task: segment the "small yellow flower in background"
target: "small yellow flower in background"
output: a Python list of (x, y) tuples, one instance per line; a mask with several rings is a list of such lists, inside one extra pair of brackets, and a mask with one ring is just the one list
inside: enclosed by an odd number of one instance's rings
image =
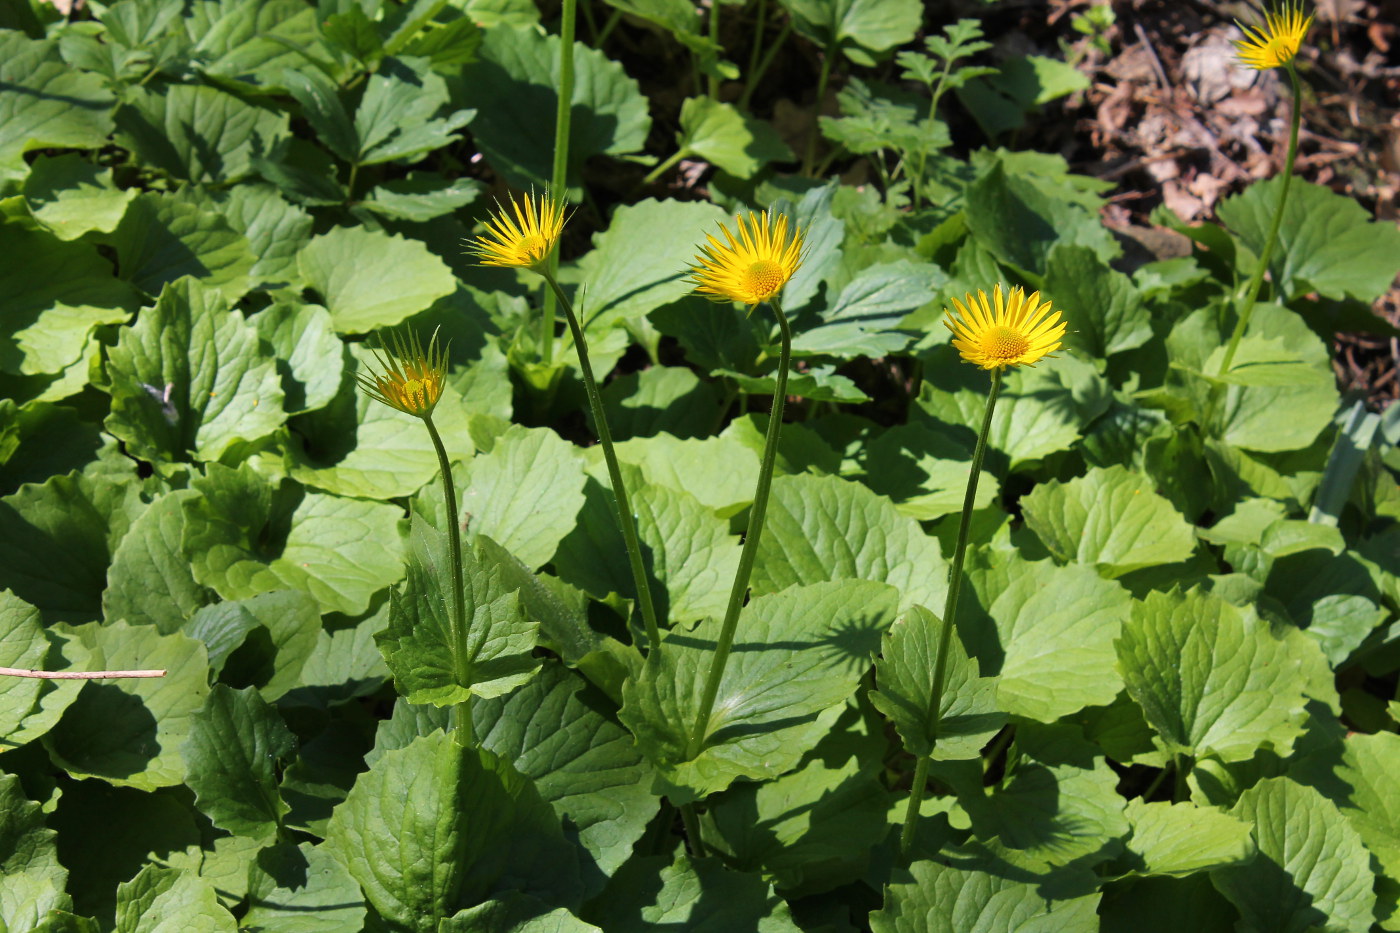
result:
[(563, 203), (546, 194), (538, 196), (532, 194), (525, 196), (522, 202), (510, 201), (510, 212), (500, 205), (487, 221), (487, 233), (469, 243), (467, 249), (478, 258), (481, 265), (536, 269), (542, 267), (560, 239), (565, 218)]
[(1257, 70), (1265, 70), (1283, 66), (1292, 62), (1313, 20), (1313, 15), (1304, 16), (1300, 5), (1294, 0), (1286, 0), (1281, 7), (1265, 11), (1263, 27), (1252, 27), (1237, 23), (1245, 38), (1234, 43), (1241, 63)]
[(429, 417), (441, 396), (448, 365), (446, 349), (439, 347), (435, 331), (425, 352), (415, 333), (406, 338), (391, 334), (383, 355), (377, 350), (373, 351), (380, 370), (356, 373), (357, 381), (369, 397), (402, 412), (422, 418)]
[(1041, 302), (1039, 291), (1026, 296), (1022, 288), (1016, 287), (1006, 297), (998, 284), (989, 303), (987, 294), (980, 290), (975, 297), (968, 292), (965, 303), (952, 299), (958, 314), (949, 313), (943, 323), (955, 334), (952, 343), (964, 360), (989, 370), (1033, 364), (1060, 348), (1067, 326), (1058, 311), (1053, 311), (1049, 300)]
[(732, 235), (725, 224), (720, 225), (725, 244), (710, 234), (689, 274), (696, 291), (715, 301), (736, 301), (752, 306), (770, 300), (778, 294), (802, 263), (803, 231), (781, 214), (772, 217), (765, 211), (760, 215), (736, 216), (738, 238)]

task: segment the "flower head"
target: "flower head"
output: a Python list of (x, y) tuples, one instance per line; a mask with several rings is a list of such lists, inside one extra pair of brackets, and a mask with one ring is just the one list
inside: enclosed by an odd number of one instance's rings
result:
[(943, 322), (954, 334), (953, 344), (964, 360), (988, 370), (1033, 364), (1059, 348), (1067, 326), (1061, 319), (1060, 312), (1052, 310), (1050, 301), (1041, 302), (1039, 291), (1026, 296), (1022, 288), (1016, 287), (1005, 297), (999, 284), (990, 303), (985, 292), (980, 290), (975, 297), (968, 292), (964, 303), (953, 299), (957, 314), (949, 313)]
[(1241, 63), (1257, 70), (1265, 70), (1288, 65), (1294, 58), (1313, 20), (1313, 15), (1304, 16), (1300, 5), (1294, 0), (1284, 0), (1282, 6), (1264, 12), (1264, 25), (1252, 27), (1237, 23), (1245, 38), (1234, 43)]
[(803, 231), (781, 214), (772, 217), (765, 211), (760, 215), (736, 216), (737, 240), (722, 222), (720, 227), (725, 243), (710, 235), (697, 258), (698, 264), (691, 266), (690, 278), (697, 292), (715, 301), (736, 301), (753, 306), (771, 299), (778, 294), (802, 263)]
[(539, 196), (532, 194), (525, 196), (522, 202), (510, 201), (510, 212), (500, 205), (487, 220), (487, 232), (468, 244), (467, 250), (478, 258), (481, 265), (537, 269), (542, 267), (560, 239), (565, 218), (563, 204), (546, 193)]
[(425, 354), (416, 334), (410, 332), (407, 338), (391, 333), (383, 354), (378, 350), (373, 351), (379, 370), (357, 373), (357, 381), (369, 397), (402, 412), (422, 418), (429, 417), (440, 398), (448, 366), (446, 349), (439, 346), (435, 331)]

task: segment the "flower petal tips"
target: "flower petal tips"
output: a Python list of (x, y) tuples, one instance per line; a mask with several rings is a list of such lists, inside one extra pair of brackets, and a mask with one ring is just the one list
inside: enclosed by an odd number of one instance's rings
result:
[(1240, 63), (1257, 70), (1266, 70), (1287, 65), (1292, 62), (1313, 20), (1313, 15), (1304, 16), (1301, 8), (1295, 0), (1286, 0), (1281, 7), (1265, 11), (1263, 25), (1252, 27), (1237, 23), (1245, 38), (1234, 42)]
[(969, 292), (964, 303), (953, 298), (956, 314), (948, 312), (944, 322), (954, 335), (952, 343), (964, 360), (989, 371), (1022, 365), (1031, 365), (1059, 349), (1067, 328), (1059, 312), (1052, 310), (1050, 300), (1042, 301), (1039, 291), (1026, 296), (1022, 288), (1016, 286), (1007, 297), (998, 284), (989, 303), (987, 294), (980, 290), (975, 297)]
[(721, 243), (714, 235), (708, 235), (695, 264), (691, 266), (690, 278), (697, 292), (714, 301), (735, 301), (748, 305), (756, 305), (776, 297), (803, 262), (803, 231), (781, 214), (772, 217), (765, 211), (760, 215), (736, 216), (737, 239), (723, 222), (719, 228), (725, 242)]
[(356, 375), (357, 382), (369, 397), (399, 411), (422, 418), (429, 417), (441, 396), (448, 365), (446, 348), (439, 348), (436, 331), (425, 353), (416, 335), (411, 333), (407, 338), (391, 334), (382, 355), (378, 349), (373, 351), (379, 372), (370, 367)]
[(546, 194), (537, 196), (532, 193), (519, 202), (510, 200), (510, 211), (499, 205), (486, 222), (487, 232), (467, 244), (467, 251), (475, 256), (481, 265), (535, 269), (543, 266), (560, 239), (565, 218), (563, 204)]

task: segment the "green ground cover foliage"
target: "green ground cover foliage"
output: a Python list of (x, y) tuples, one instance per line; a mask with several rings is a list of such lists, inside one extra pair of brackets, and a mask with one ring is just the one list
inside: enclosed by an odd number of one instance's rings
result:
[[(631, 502), (663, 641), (649, 646), (569, 332), (542, 341), (539, 279), (475, 265), (462, 248), (494, 205), (489, 184), (541, 190), (552, 176), (561, 40), (527, 0), (118, 0), (65, 19), (50, 6), (19, 1), (0, 16), (0, 667), (53, 671), (165, 669), (164, 678), (82, 681), (0, 677), (0, 930), (354, 932), (911, 931), (1400, 930), (1400, 487), (1400, 405), (1381, 417), (1337, 393), (1327, 341), (1387, 289), (1400, 268), (1400, 233), (1328, 189), (1295, 180), (1258, 308), (1222, 372), (1238, 296), (1260, 259), (1280, 181), (1258, 182), (1220, 204), (1219, 222), (1191, 228), (1160, 212), (1197, 244), (1191, 255), (1131, 267), (1099, 215), (1105, 187), (1055, 156), (997, 146), (1026, 115), (1087, 81), (1065, 62), (1026, 55), (986, 68), (977, 23), (935, 24), (916, 0), (774, 0), (766, 13), (845, 77), (815, 162), (734, 97), (704, 94), (705, 83), (747, 76), (689, 2), (608, 0), (590, 11), (661, 35), (695, 76), (665, 131), (627, 64), (577, 42), (565, 189), (575, 214), (557, 276), (580, 310)], [(758, 207), (784, 212), (804, 229), (806, 260), (785, 290), (795, 361), (764, 532), (704, 749), (686, 749), (751, 514), (778, 354), (771, 316), (697, 298), (683, 273), (718, 220)], [(936, 733), (926, 714), (953, 547), (989, 377), (959, 360), (940, 321), (951, 300), (1001, 282), (1043, 292), (1070, 325), (1057, 357), (1007, 371), (989, 431)], [(451, 461), (459, 514), (444, 513), (435, 454), (418, 421), (358, 391), (370, 333), (390, 327), (434, 333), (449, 347), (436, 421)], [(462, 527), (471, 677), (454, 669), (445, 537)], [(642, 192), (639, 177), (686, 158), (714, 166), (708, 202)], [(916, 755), (932, 760), (910, 850), (897, 845)], [(972, 112), (984, 138), (955, 148), (940, 105)], [(878, 186), (841, 185), (836, 169), (859, 156), (878, 168)], [(464, 747), (450, 715), (469, 700), (473, 741)]]

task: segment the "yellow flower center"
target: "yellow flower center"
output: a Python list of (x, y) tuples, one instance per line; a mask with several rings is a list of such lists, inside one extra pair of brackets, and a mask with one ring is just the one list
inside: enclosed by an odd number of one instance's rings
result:
[(989, 329), (982, 337), (982, 349), (988, 358), (1007, 362), (1017, 359), (1026, 353), (1029, 348), (1029, 342), (1025, 335), (1016, 330), (999, 324)]
[(784, 272), (781, 264), (769, 259), (762, 259), (751, 263), (742, 276), (742, 285), (747, 291), (760, 300), (768, 297), (775, 293), (784, 283)]
[(404, 408), (417, 409), (424, 407), (427, 401), (428, 389), (424, 382), (415, 379), (404, 382), (400, 388), (400, 396), (404, 403)]
[(519, 243), (518, 248), (521, 254), (535, 261), (542, 259), (547, 250), (548, 243), (546, 239), (539, 235), (529, 234), (522, 237)]
[(1267, 47), (1268, 54), (1280, 65), (1285, 64), (1293, 58), (1293, 50), (1285, 37), (1274, 36), (1270, 38)]

